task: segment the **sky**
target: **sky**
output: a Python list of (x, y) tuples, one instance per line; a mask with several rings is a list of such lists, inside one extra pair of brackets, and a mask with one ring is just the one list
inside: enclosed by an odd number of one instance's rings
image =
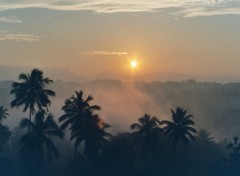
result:
[(229, 76), (238, 77), (240, 73), (240, 60), (239, 56), (240, 46), (240, 0), (134, 0), (0, 0), (0, 65), (9, 65), (43, 67), (57, 67), (67, 69), (78, 75), (93, 76), (109, 70), (124, 74), (130, 73), (129, 62), (133, 59), (138, 60), (139, 64), (137, 71), (142, 74), (162, 71), (195, 75), (200, 76)]

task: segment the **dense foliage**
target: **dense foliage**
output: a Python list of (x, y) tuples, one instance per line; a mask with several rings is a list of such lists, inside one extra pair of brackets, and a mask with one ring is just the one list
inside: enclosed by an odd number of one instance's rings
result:
[[(193, 115), (187, 113), (187, 109), (179, 107), (172, 109), (168, 119), (160, 119), (149, 114), (145, 114), (139, 118), (137, 122), (130, 125), (129, 131), (118, 134), (110, 134), (111, 126), (103, 120), (98, 112), (101, 110), (100, 106), (91, 104), (93, 97), (91, 96), (84, 97), (82, 90), (78, 91), (64, 102), (62, 107), (63, 113), (58, 119), (59, 125), (54, 119), (52, 114), (48, 112), (51, 102), (49, 98), (55, 95), (54, 91), (45, 88), (47, 85), (53, 81), (48, 78), (44, 78), (43, 73), (39, 70), (35, 69), (29, 74), (20, 74), (19, 79), (23, 82), (13, 83), (11, 93), (15, 94), (15, 98), (10, 105), (13, 107), (24, 106), (23, 111), (30, 110), (30, 117), (22, 119), (18, 127), (11, 133), (9, 127), (3, 124), (3, 121), (9, 117), (8, 110), (0, 105), (0, 176), (8, 175), (17, 176), (23, 175), (40, 176), (54, 175), (59, 176), (75, 175), (88, 176), (135, 176), (190, 176), (194, 175), (199, 176), (211, 176), (215, 175), (226, 176), (234, 176), (240, 174), (240, 146), (238, 137), (234, 137), (230, 143), (225, 140), (216, 142), (209, 132), (205, 129), (197, 130), (195, 124)], [(28, 128), (27, 134), (23, 129)], [(33, 120), (30, 118), (35, 115)]]

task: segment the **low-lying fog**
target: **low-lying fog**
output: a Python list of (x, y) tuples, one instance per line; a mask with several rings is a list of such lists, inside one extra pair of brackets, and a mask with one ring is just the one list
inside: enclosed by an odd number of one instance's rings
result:
[[(186, 108), (190, 114), (194, 115), (194, 120), (198, 129), (204, 128), (211, 132), (212, 135), (217, 139), (239, 135), (240, 131), (239, 127), (240, 121), (240, 83), (219, 84), (217, 83), (199, 83), (192, 80), (180, 82), (153, 82), (149, 83), (139, 82), (124, 82), (116, 80), (97, 80), (84, 83), (66, 82), (56, 80), (49, 88), (56, 92), (56, 97), (51, 99), (52, 101), (50, 112), (53, 113), (56, 120), (62, 113), (61, 108), (63, 105), (66, 98), (70, 98), (74, 93), (74, 91), (84, 90), (84, 98), (91, 94), (94, 98), (92, 104), (100, 105), (102, 109), (99, 113), (102, 118), (112, 125), (111, 132), (116, 133), (130, 130), (129, 126), (145, 113), (148, 113), (161, 119), (168, 119), (171, 117), (170, 108), (174, 109), (178, 106)], [(9, 109), (10, 117), (4, 122), (12, 128), (18, 125), (19, 122), (22, 117), (28, 117), (28, 112), (22, 114), (22, 109), (10, 109), (10, 103), (13, 99), (13, 95), (10, 95), (12, 81), (2, 81), (0, 84), (0, 104)]]

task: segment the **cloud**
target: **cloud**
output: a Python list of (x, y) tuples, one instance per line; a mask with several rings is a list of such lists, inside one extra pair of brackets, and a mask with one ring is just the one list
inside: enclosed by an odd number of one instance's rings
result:
[(232, 14), (239, 15), (240, 1), (238, 0), (160, 0), (116, 0), (112, 1), (106, 0), (0, 0), (0, 11), (7, 10), (15, 9), (34, 8), (44, 8), (54, 10), (64, 10), (71, 11), (88, 10), (93, 11), (99, 13), (105, 13), (128, 12), (154, 12), (162, 9), (173, 8), (179, 13), (173, 13), (176, 15), (180, 15), (184, 17), (204, 16), (217, 15), (223, 15)]
[(23, 42), (27, 42), (31, 43), (40, 41), (40, 37), (39, 36), (29, 35), (31, 34), (19, 33), (15, 33), (17, 34), (12, 33), (8, 33), (5, 31), (0, 31), (0, 41), (11, 41), (18, 42), (22, 41)]
[(240, 7), (236, 8), (229, 8), (219, 9), (211, 10), (207, 8), (201, 8), (187, 9), (183, 10), (178, 14), (183, 14), (184, 17), (191, 17), (204, 16), (208, 16), (225, 15), (240, 15)]
[(10, 16), (12, 17), (0, 17), (0, 22), (13, 23), (21, 23), (22, 21), (16, 17), (14, 16)]
[(108, 51), (89, 51), (84, 54), (91, 55), (120, 55), (118, 56), (122, 55), (126, 55), (129, 53), (125, 52), (113, 51), (114, 52)]

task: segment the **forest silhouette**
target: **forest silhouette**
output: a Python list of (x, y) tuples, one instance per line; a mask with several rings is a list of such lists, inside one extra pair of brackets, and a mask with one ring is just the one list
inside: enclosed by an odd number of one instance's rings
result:
[(57, 96), (53, 90), (47, 88), (53, 81), (44, 75), (42, 71), (34, 68), (30, 73), (21, 73), (19, 76), (19, 82), (13, 82), (10, 92), (15, 97), (11, 102), (11, 108), (22, 109), (23, 112), (29, 111), (29, 117), (22, 119), (18, 127), (11, 131), (8, 126), (4, 123), (4, 119), (9, 118), (8, 109), (0, 105), (0, 176), (46, 176), (50, 175), (63, 176), (110, 176), (114, 175), (119, 176), (206, 176), (235, 176), (240, 174), (240, 142), (237, 136), (233, 137), (231, 142), (224, 141), (216, 142), (209, 132), (204, 127), (198, 131), (195, 127), (194, 116), (190, 114), (186, 109), (180, 106), (170, 110), (169, 116), (171, 120), (161, 119), (146, 113), (134, 123), (128, 125), (132, 132), (127, 131), (123, 133), (115, 134), (110, 134), (109, 129), (113, 127), (102, 119), (99, 114), (101, 107), (98, 105), (92, 105), (93, 99), (92, 95), (86, 96), (82, 90), (77, 90), (68, 98), (62, 104), (62, 115), (55, 122), (51, 109), (51, 97)]

